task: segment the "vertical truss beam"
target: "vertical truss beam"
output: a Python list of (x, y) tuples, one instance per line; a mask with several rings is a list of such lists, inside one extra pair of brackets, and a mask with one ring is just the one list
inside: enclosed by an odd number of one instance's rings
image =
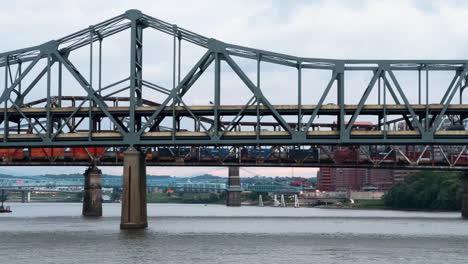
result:
[(130, 117), (129, 128), (128, 128), (131, 133), (135, 133), (141, 126), (141, 118), (137, 118), (135, 115), (135, 106), (142, 106), (142, 59), (143, 51), (142, 53), (143, 45), (143, 26), (138, 19), (134, 18), (131, 22), (131, 29), (130, 46), (131, 48), (130, 55)]
[(344, 141), (348, 140), (349, 134), (346, 134), (345, 127), (345, 102), (344, 98), (345, 94), (344, 77), (344, 62), (340, 62), (335, 65), (335, 73), (337, 74), (336, 78), (337, 82), (337, 103), (340, 109), (340, 112), (338, 118), (338, 123), (340, 134), (340, 141)]
[(297, 94), (298, 98), (297, 97), (298, 110), (297, 129), (297, 131), (302, 131), (302, 61), (299, 61), (298, 64), (297, 68), (298, 72)]
[(47, 112), (46, 119), (47, 125), (46, 123), (47, 129), (47, 138), (50, 138), (52, 131), (52, 125), (51, 106), (52, 108), (51, 101), (51, 63), (52, 58), (51, 60), (51, 55), (50, 54), (47, 58), (47, 101), (46, 106)]
[(219, 53), (215, 53), (215, 83), (214, 88), (215, 86), (214, 93), (214, 126), (213, 133), (214, 137), (218, 138), (219, 134), (219, 120), (220, 122), (219, 113), (219, 107), (221, 103), (220, 101), (221, 83), (221, 64), (220, 55)]

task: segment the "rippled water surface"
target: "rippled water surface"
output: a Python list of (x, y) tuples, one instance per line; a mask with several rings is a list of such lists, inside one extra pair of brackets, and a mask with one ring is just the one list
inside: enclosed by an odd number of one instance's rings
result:
[(57, 204), (33, 203), (28, 204), (11, 204), (14, 214), (0, 214), (0, 263), (162, 263), (354, 263), (468, 263), (468, 222), (461, 219), (459, 213), (433, 213), (368, 210), (253, 207), (229, 208), (219, 205), (148, 204), (149, 226), (148, 230), (132, 231), (119, 231), (120, 204), (104, 204), (104, 217), (92, 219), (81, 217), (81, 204)]

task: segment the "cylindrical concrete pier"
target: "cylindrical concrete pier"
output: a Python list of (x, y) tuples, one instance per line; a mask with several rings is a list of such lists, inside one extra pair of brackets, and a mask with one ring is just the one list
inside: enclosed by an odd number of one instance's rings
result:
[(239, 167), (229, 167), (228, 170), (228, 181), (227, 198), (226, 205), (229, 206), (241, 206), (241, 185), (239, 171)]
[(82, 216), (102, 216), (102, 195), (101, 184), (102, 172), (98, 168), (93, 166), (87, 169), (84, 174), (85, 180), (84, 187)]
[(462, 195), (462, 212), (461, 210), (462, 216), (463, 218), (468, 219), (468, 171), (465, 171), (465, 172), (462, 179), (463, 192)]
[(141, 229), (147, 227), (147, 212), (146, 189), (146, 170), (145, 157), (141, 152), (131, 148), (124, 153), (124, 167), (123, 182), (122, 205), (121, 223), (120, 228), (123, 229)]

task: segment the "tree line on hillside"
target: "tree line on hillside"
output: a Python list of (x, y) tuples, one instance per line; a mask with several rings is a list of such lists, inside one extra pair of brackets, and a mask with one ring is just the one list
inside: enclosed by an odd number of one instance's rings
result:
[(389, 207), (396, 208), (419, 209), (444, 210), (460, 210), (462, 205), (462, 186), (460, 173), (456, 172), (437, 172), (421, 171), (406, 177), (404, 183), (393, 186), (383, 197), (384, 204)]

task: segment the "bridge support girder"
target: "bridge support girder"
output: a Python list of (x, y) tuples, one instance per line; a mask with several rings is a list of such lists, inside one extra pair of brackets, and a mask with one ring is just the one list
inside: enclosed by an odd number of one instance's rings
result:
[(83, 203), (82, 216), (93, 216), (98, 217), (102, 216), (102, 184), (101, 182), (102, 174), (101, 170), (94, 166), (92, 166), (85, 171), (84, 175), (85, 179), (83, 197)]
[(226, 205), (229, 206), (241, 206), (241, 187), (239, 171), (239, 167), (235, 166), (237, 167), (229, 167), (228, 170), (228, 183), (227, 196)]
[(463, 176), (462, 179), (463, 192), (462, 195), (462, 212), (461, 210), (462, 216), (463, 218), (468, 219), (468, 171), (465, 171)]
[(141, 152), (131, 148), (124, 153), (124, 165), (123, 182), (122, 205), (121, 221), (120, 228), (123, 229), (142, 229), (147, 227), (147, 212), (146, 189), (146, 170), (145, 157)]

